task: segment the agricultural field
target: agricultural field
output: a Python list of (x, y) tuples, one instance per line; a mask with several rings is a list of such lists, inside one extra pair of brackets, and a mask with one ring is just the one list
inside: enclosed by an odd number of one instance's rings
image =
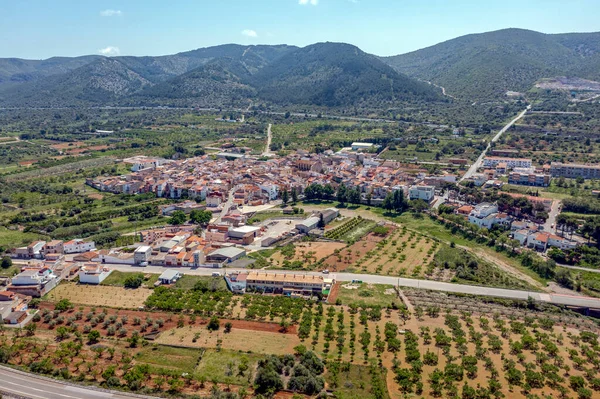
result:
[[(399, 228), (394, 230), (385, 237), (385, 239), (377, 243), (376, 247), (365, 254), (364, 257), (355, 262), (355, 266), (360, 268), (360, 273), (369, 273), (418, 278), (427, 275), (427, 277), (433, 277), (433, 268), (427, 268), (438, 248), (438, 243), (427, 237), (425, 237), (414, 232), (409, 232), (404, 228)], [(438, 279), (444, 280), (444, 275)]]
[(286, 268), (286, 265), (292, 266), (297, 262), (301, 262), (302, 268), (312, 269), (312, 265), (316, 264), (321, 260), (333, 254), (336, 250), (340, 250), (346, 247), (347, 244), (338, 242), (329, 242), (307, 241), (291, 244), (274, 253), (269, 259), (274, 267), (279, 267)]
[[(49, 373), (56, 365), (38, 368), (35, 355), (45, 344), (44, 354), (53, 353), (72, 341), (74, 329), (86, 333), (96, 328), (103, 347), (119, 349), (115, 353), (101, 354), (90, 368), (76, 360), (78, 351), (70, 351), (69, 370), (72, 376), (84, 374), (83, 381), (101, 383), (114, 376), (113, 384), (131, 387), (121, 372), (106, 372), (113, 364), (118, 370), (123, 363), (136, 367), (148, 366), (146, 381), (147, 389), (157, 392), (187, 372), (190, 379), (177, 384), (177, 392), (204, 391), (208, 384), (222, 390), (224, 383), (234, 389), (252, 389), (259, 362), (271, 355), (287, 355), (308, 349), (327, 362), (325, 378), (329, 388), (351, 398), (368, 397), (392, 398), (411, 394), (423, 397), (451, 395), (480, 390), (478, 396), (526, 398), (528, 394), (558, 394), (563, 391), (591, 398), (600, 387), (597, 378), (599, 364), (598, 324), (578, 314), (549, 305), (409, 289), (402, 289), (408, 302), (404, 303), (392, 287), (358, 284), (356, 289), (340, 288), (338, 296), (342, 306), (282, 297), (251, 295), (236, 297), (227, 292), (193, 291), (170, 288), (156, 289), (146, 311), (132, 311), (107, 308), (63, 306), (63, 311), (56, 311), (54, 304), (43, 302), (33, 336), (16, 338), (28, 342), (26, 355), (9, 357), (10, 363), (34, 368), (38, 372)], [(138, 334), (159, 333), (153, 344), (147, 345), (132, 339)], [(135, 346), (127, 349), (130, 359), (122, 359), (120, 351), (135, 341)], [(88, 342), (79, 350), (85, 354), (92, 350)], [(0, 349), (10, 344), (0, 334)], [(57, 337), (52, 345), (42, 341), (53, 336)], [(157, 375), (166, 375), (165, 381), (157, 381)]]
[(67, 282), (63, 282), (47, 294), (46, 299), (57, 302), (65, 298), (75, 304), (102, 307), (110, 307), (128, 309), (137, 309), (144, 304), (147, 298), (152, 294), (152, 290), (143, 288), (133, 289), (127, 289), (122, 286), (110, 286), (100, 285), (96, 286), (90, 285), (83, 285)]

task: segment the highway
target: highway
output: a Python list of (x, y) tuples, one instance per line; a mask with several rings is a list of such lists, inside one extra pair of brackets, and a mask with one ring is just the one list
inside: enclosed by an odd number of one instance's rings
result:
[[(336, 273), (329, 276), (339, 282), (349, 282), (353, 280), (359, 280), (367, 283), (376, 284), (395, 285), (412, 288), (433, 290), (446, 292), (488, 296), (502, 298), (526, 300), (529, 296), (538, 301), (571, 306), (596, 308), (600, 309), (600, 298), (596, 298), (580, 296), (574, 296), (497, 288), (459, 284), (455, 284), (436, 281), (422, 280), (365, 274), (343, 273)], [(134, 266), (109, 264), (108, 267), (125, 272), (135, 271), (139, 272), (159, 274), (166, 270), (174, 268), (168, 268), (156, 266), (150, 266), (143, 268)], [(192, 275), (210, 276), (216, 269), (200, 268), (191, 269), (187, 268), (176, 268), (185, 274)], [(323, 275), (319, 272), (287, 271), (262, 269), (259, 271), (271, 274), (280, 273), (288, 273), (314, 275)], [(231, 270), (240, 270), (235, 268), (227, 268)]]
[(531, 105), (528, 105), (526, 109), (523, 111), (516, 117), (512, 120), (498, 132), (487, 146), (482, 152), (478, 158), (471, 166), (459, 181), (462, 181), (471, 177), (477, 170), (481, 165), (484, 158), (491, 147), (491, 143), (495, 142), (512, 126), (519, 120), (531, 109)]
[(14, 395), (19, 398), (38, 399), (100, 399), (105, 398), (120, 399), (143, 398), (149, 398), (151, 397), (93, 389), (83, 386), (76, 386), (60, 382), (60, 381), (25, 373), (4, 367), (0, 367), (0, 392), (9, 395)]

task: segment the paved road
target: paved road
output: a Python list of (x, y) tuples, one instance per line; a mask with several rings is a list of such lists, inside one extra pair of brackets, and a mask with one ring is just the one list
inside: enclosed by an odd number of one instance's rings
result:
[[(553, 294), (516, 290), (447, 283), (443, 282), (402, 278), (364, 274), (342, 273), (337, 273), (330, 276), (338, 281), (347, 282), (354, 280), (360, 280), (367, 283), (376, 284), (396, 285), (415, 288), (448, 292), (490, 296), (494, 297), (516, 299), (526, 299), (530, 296), (536, 300), (551, 303), (575, 306), (590, 307), (600, 309), (600, 298), (596, 298)], [(142, 271), (145, 273), (152, 273), (159, 274), (168, 269), (163, 267), (155, 266), (150, 266), (143, 268), (126, 265), (106, 265), (116, 270), (128, 272), (133, 271)], [(184, 274), (210, 276), (215, 269), (207, 269), (199, 268), (195, 269), (185, 268), (181, 268)], [(322, 275), (318, 272), (309, 272), (293, 271), (297, 274)], [(262, 270), (260, 271), (272, 274), (284, 272), (280, 270)], [(290, 271), (285, 271), (285, 273), (290, 273)]]
[(229, 191), (228, 196), (227, 202), (223, 203), (222, 206), (222, 210), (216, 220), (215, 223), (220, 223), (223, 217), (226, 216), (232, 206), (234, 202), (234, 195), (235, 191), (239, 188), (239, 186), (235, 186)]
[(555, 233), (556, 225), (556, 219), (559, 213), (560, 213), (560, 209), (561, 201), (559, 200), (554, 200), (552, 204), (548, 219), (546, 221), (543, 226), (545, 232)]
[(491, 147), (491, 143), (495, 142), (512, 126), (519, 120), (531, 109), (531, 105), (528, 105), (527, 108), (500, 130), (483, 151), (477, 160), (471, 166), (464, 175), (459, 181), (462, 181), (471, 177), (477, 170), (481, 165), (484, 157), (486, 156), (487, 152)]
[(0, 391), (4, 391), (8, 393), (31, 399), (99, 399), (103, 398), (124, 399), (130, 399), (134, 397), (142, 398), (143, 396), (137, 396), (123, 394), (115, 392), (101, 391), (94, 390), (86, 387), (73, 386), (34, 375), (20, 372), (4, 367), (0, 367)]
[(272, 140), (272, 124), (270, 124), (268, 125), (267, 134), (267, 140), (266, 144), (265, 149), (262, 155), (265, 156), (269, 156), (272, 154), (270, 149)]

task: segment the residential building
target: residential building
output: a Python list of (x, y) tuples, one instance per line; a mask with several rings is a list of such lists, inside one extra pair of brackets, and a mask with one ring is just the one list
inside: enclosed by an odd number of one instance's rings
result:
[(87, 242), (82, 239), (74, 239), (64, 243), (64, 254), (80, 253), (87, 252), (95, 250), (95, 244), (93, 241)]
[(483, 166), (486, 168), (492, 167), (494, 168), (501, 163), (505, 164), (505, 167), (510, 169), (517, 168), (532, 168), (532, 160), (525, 158), (510, 158), (504, 157), (486, 156), (483, 161)]
[(97, 285), (103, 282), (112, 272), (112, 270), (97, 263), (91, 263), (87, 264), (84, 264), (79, 271), (78, 275), (80, 283), (84, 284), (88, 284)]
[(63, 254), (64, 252), (64, 242), (61, 240), (54, 240), (47, 242), (43, 249), (44, 256), (45, 255), (53, 253), (58, 254)]
[(537, 173), (533, 172), (531, 173), (514, 171), (509, 174), (509, 183), (511, 184), (533, 186), (542, 187), (546, 187), (550, 185), (551, 175), (542, 173)]
[(600, 179), (600, 165), (592, 165), (576, 164), (572, 163), (570, 164), (566, 164), (558, 162), (552, 162), (550, 170), (553, 177), (557, 177), (574, 178), (581, 177), (585, 179)]
[(422, 200), (428, 203), (432, 201), (435, 195), (435, 186), (430, 186), (416, 185), (410, 187), (409, 192), (409, 196), (410, 200)]

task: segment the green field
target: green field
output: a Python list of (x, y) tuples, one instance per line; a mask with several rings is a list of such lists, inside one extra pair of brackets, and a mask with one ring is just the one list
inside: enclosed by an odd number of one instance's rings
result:
[(216, 289), (218, 291), (227, 291), (227, 286), (224, 279), (220, 277), (200, 276), (189, 275), (185, 275), (175, 283), (175, 287), (183, 289), (188, 290), (192, 289), (199, 281), (205, 282), (206, 286), (212, 288)]
[(123, 287), (127, 278), (139, 274), (143, 276), (150, 276), (146, 281), (145, 277), (143, 284), (149, 287), (152, 287), (154, 283), (158, 280), (159, 274), (146, 274), (142, 271), (138, 272), (123, 272), (114, 270), (102, 283), (102, 285), (106, 285), (113, 286)]
[(146, 347), (135, 356), (136, 363), (144, 363), (149, 365), (153, 368), (157, 369), (164, 368), (162, 369), (176, 370), (193, 374), (195, 370), (197, 362), (201, 355), (201, 349), (171, 347), (160, 345), (152, 345)]
[[(243, 385), (252, 385), (253, 377), (253, 373), (259, 360), (265, 357), (262, 355), (225, 350), (206, 349), (199, 362), (195, 370), (195, 374), (201, 379), (204, 378), (208, 381), (214, 381), (226, 384)], [(248, 369), (241, 375), (239, 366), (243, 363), (247, 364)]]
[[(377, 285), (362, 283), (358, 289), (354, 289), (344, 288), (344, 285), (351, 285), (348, 283), (342, 283), (339, 292), (337, 299), (341, 300), (342, 304), (347, 305), (354, 303), (356, 304), (363, 303), (369, 306), (379, 306), (386, 307), (394, 303), (398, 304), (402, 302), (397, 296), (392, 285)], [(354, 286), (359, 284), (351, 284)]]

